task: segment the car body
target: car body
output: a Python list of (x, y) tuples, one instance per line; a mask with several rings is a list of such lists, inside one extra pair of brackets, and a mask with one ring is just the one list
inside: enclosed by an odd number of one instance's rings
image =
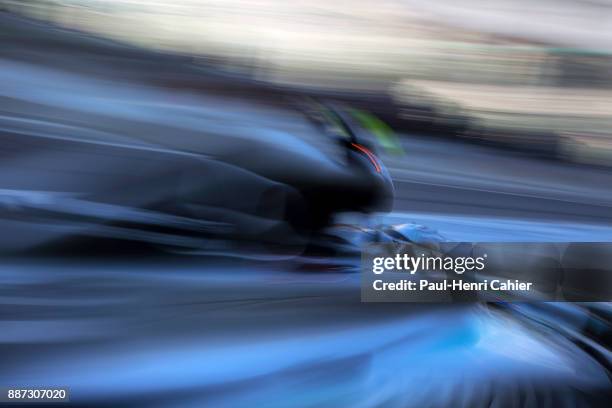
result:
[(352, 135), (347, 139), (328, 134), (305, 119), (300, 112), (248, 105), (239, 100), (173, 94), (171, 90), (131, 84), (115, 84), (95, 78), (31, 66), (3, 67), (14, 85), (3, 91), (4, 111), (0, 124), (4, 148), (0, 176), (0, 213), (4, 229), (11, 232), (2, 242), (2, 248), (25, 249), (85, 236), (152, 242), (168, 246), (198, 248), (218, 239), (235, 241), (304, 246), (311, 234), (328, 225), (335, 213), (389, 211), (394, 193), (392, 183), (383, 164), (375, 155), (371, 141), (361, 140), (339, 107), (331, 109)]

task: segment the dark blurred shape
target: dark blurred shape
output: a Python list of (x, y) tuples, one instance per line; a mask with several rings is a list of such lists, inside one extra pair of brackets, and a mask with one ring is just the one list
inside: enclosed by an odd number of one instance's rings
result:
[(610, 301), (610, 293), (612, 289), (612, 245), (609, 243), (573, 243), (565, 250), (562, 261), (564, 270), (563, 289), (563, 294), (568, 301), (579, 301), (586, 296), (593, 297), (595, 301)]

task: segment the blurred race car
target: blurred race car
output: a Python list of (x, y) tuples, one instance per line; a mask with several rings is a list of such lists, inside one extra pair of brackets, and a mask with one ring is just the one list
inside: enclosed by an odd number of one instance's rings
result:
[[(394, 186), (384, 165), (376, 155), (373, 143), (340, 107), (325, 107), (329, 130), (305, 125), (298, 130), (301, 137), (260, 124), (262, 116), (239, 110), (221, 115), (222, 107), (198, 110), (194, 104), (170, 104), (150, 103), (168, 96), (150, 88), (126, 89), (80, 77), (72, 77), (69, 82), (48, 92), (28, 93), (16, 86), (5, 91), (4, 115), (0, 121), (2, 143), (0, 181), (0, 223), (5, 233), (0, 242), (2, 251), (25, 250), (85, 241), (84, 237), (108, 238), (113, 240), (146, 242), (170, 248), (213, 249), (212, 242), (228, 242), (267, 247), (304, 249), (312, 235), (330, 223), (334, 214), (341, 212), (382, 212), (391, 210)], [(43, 89), (57, 83), (52, 79), (40, 85)], [(33, 78), (42, 78), (38, 71)]]

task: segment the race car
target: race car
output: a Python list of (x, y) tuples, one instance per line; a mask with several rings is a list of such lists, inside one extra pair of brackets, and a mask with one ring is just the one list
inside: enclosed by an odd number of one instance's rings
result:
[[(345, 212), (371, 213), (389, 211), (393, 201), (393, 183), (384, 165), (375, 152), (375, 145), (340, 106), (326, 106), (326, 112), (340, 132), (328, 132), (304, 120), (301, 114), (248, 106), (235, 101), (171, 95), (170, 91), (151, 87), (118, 85), (93, 78), (28, 66), (4, 72), (13, 85), (2, 90), (4, 113), (0, 121), (0, 137), (2, 141), (0, 181), (0, 222), (5, 233), (0, 243), (3, 251), (25, 250), (68, 242), (82, 242), (84, 237), (109, 238), (113, 240), (145, 242), (172, 248), (211, 248), (211, 242), (228, 242), (259, 246), (290, 247), (297, 251), (307, 246), (311, 236), (329, 224), (336, 213)], [(160, 103), (169, 98), (174, 98), (173, 103)]]

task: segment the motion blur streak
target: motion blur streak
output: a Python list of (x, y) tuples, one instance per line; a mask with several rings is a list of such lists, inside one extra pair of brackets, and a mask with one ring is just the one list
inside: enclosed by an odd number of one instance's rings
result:
[(393, 227), (398, 239), (509, 242), (612, 241), (612, 54), (611, 5), (604, 1), (364, 0), (347, 2), (262, 0), (200, 1), (0, 0), (0, 386), (68, 386), (73, 405), (180, 407), (407, 407), (608, 406), (611, 396), (611, 304), (361, 304), (358, 262), (361, 246)]
[(381, 168), (377, 161), (376, 157), (366, 148), (357, 144), (353, 143), (352, 142), (352, 146), (366, 154), (374, 166), (377, 172), (379, 173), (381, 172)]
[[(1, 340), (5, 353), (1, 381), (16, 384), (71, 384), (74, 399), (109, 404), (149, 395), (153, 406), (172, 400), (181, 405), (241, 406), (248, 402), (267, 405), (272, 395), (280, 406), (346, 405), (367, 406), (404, 406), (407, 394), (413, 404), (451, 405), (459, 398), (471, 406), (514, 398), (540, 405), (546, 402), (559, 406), (587, 403), (594, 395), (603, 395), (609, 382), (605, 368), (572, 341), (594, 318), (584, 309), (574, 306), (571, 324), (563, 321), (566, 311), (541, 323), (530, 319), (516, 319), (523, 314), (485, 306), (364, 305), (358, 299), (359, 276), (334, 273), (316, 276), (253, 264), (220, 264), (202, 269), (201, 262), (167, 260), (153, 264), (92, 264), (83, 272), (82, 264), (45, 262), (9, 263), (2, 268), (4, 314), (12, 318), (2, 322)], [(572, 396), (572, 387), (581, 387), (588, 396)], [(564, 327), (563, 332), (557, 332), (551, 322)]]

